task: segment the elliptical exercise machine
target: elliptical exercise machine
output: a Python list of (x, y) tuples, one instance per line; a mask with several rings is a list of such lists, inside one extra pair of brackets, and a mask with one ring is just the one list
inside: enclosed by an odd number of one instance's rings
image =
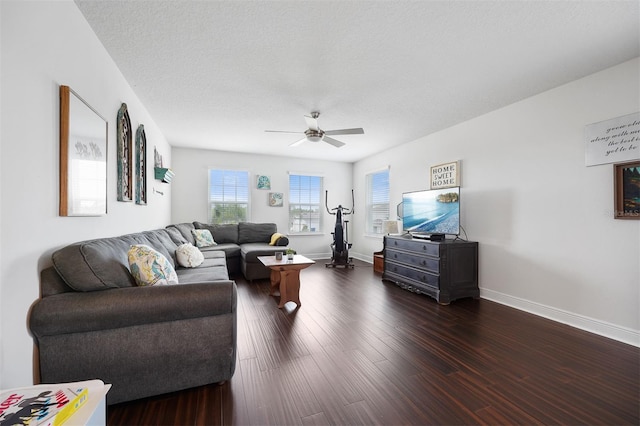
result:
[(330, 210), (328, 207), (328, 190), (325, 194), (325, 206), (328, 213), (336, 216), (335, 228), (333, 234), (333, 243), (331, 244), (332, 254), (331, 263), (326, 263), (324, 267), (345, 267), (354, 268), (353, 258), (349, 256), (349, 249), (351, 248), (352, 244), (348, 242), (348, 221), (343, 219), (343, 216), (347, 216), (354, 213), (354, 200), (353, 189), (352, 192), (352, 208), (350, 209), (338, 205), (337, 207)]

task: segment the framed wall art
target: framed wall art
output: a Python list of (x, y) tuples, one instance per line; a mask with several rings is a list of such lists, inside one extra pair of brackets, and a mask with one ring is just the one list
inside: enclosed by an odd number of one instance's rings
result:
[(136, 132), (135, 163), (136, 166), (135, 171), (136, 178), (135, 179), (136, 184), (135, 187), (135, 203), (139, 205), (147, 205), (147, 191), (146, 178), (147, 174), (146, 159), (146, 145), (147, 147), (146, 137), (143, 124), (140, 124)]
[(67, 86), (61, 85), (59, 90), (60, 98), (60, 174), (59, 179), (60, 187), (59, 216), (99, 216), (107, 214), (107, 155), (108, 123), (102, 116), (76, 93)]
[(269, 205), (272, 207), (282, 207), (283, 205), (283, 193), (275, 192), (270, 192), (269, 195)]
[(631, 219), (640, 220), (640, 160), (617, 164), (614, 165), (614, 216), (617, 219)]
[(270, 178), (269, 176), (262, 175), (258, 175), (257, 178), (257, 189), (269, 190), (271, 189), (271, 185)]
[(117, 177), (117, 201), (133, 201), (133, 196), (132, 173), (133, 172), (132, 157), (132, 135), (131, 124), (126, 103), (123, 102), (117, 114)]

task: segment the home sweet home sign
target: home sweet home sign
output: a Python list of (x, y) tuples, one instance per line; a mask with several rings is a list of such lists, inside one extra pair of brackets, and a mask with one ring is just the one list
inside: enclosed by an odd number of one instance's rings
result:
[(460, 165), (459, 161), (451, 162), (430, 167), (430, 188), (433, 189), (447, 188), (449, 187), (460, 186), (460, 180), (459, 175)]

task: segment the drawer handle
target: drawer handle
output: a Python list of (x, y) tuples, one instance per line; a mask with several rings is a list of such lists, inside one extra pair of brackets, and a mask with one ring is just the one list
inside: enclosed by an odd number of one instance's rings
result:
[(394, 253), (394, 258), (397, 259), (397, 257), (398, 257), (396, 253)]
[(423, 260), (419, 263), (423, 266), (426, 266), (426, 260)]
[(426, 282), (427, 281), (427, 277), (423, 275), (421, 278), (422, 283), (423, 282)]

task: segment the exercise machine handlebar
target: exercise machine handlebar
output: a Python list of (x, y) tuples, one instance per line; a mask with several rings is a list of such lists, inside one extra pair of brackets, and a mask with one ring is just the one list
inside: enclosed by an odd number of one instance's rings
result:
[(355, 213), (354, 204), (355, 206), (354, 199), (354, 193), (353, 188), (351, 192), (352, 198), (352, 205), (351, 209), (349, 209), (340, 205), (334, 208), (330, 209), (329, 210), (328, 203), (328, 190), (325, 191), (325, 207), (328, 213), (332, 215), (337, 215), (339, 210), (342, 216), (343, 215), (348, 215), (353, 214)]

